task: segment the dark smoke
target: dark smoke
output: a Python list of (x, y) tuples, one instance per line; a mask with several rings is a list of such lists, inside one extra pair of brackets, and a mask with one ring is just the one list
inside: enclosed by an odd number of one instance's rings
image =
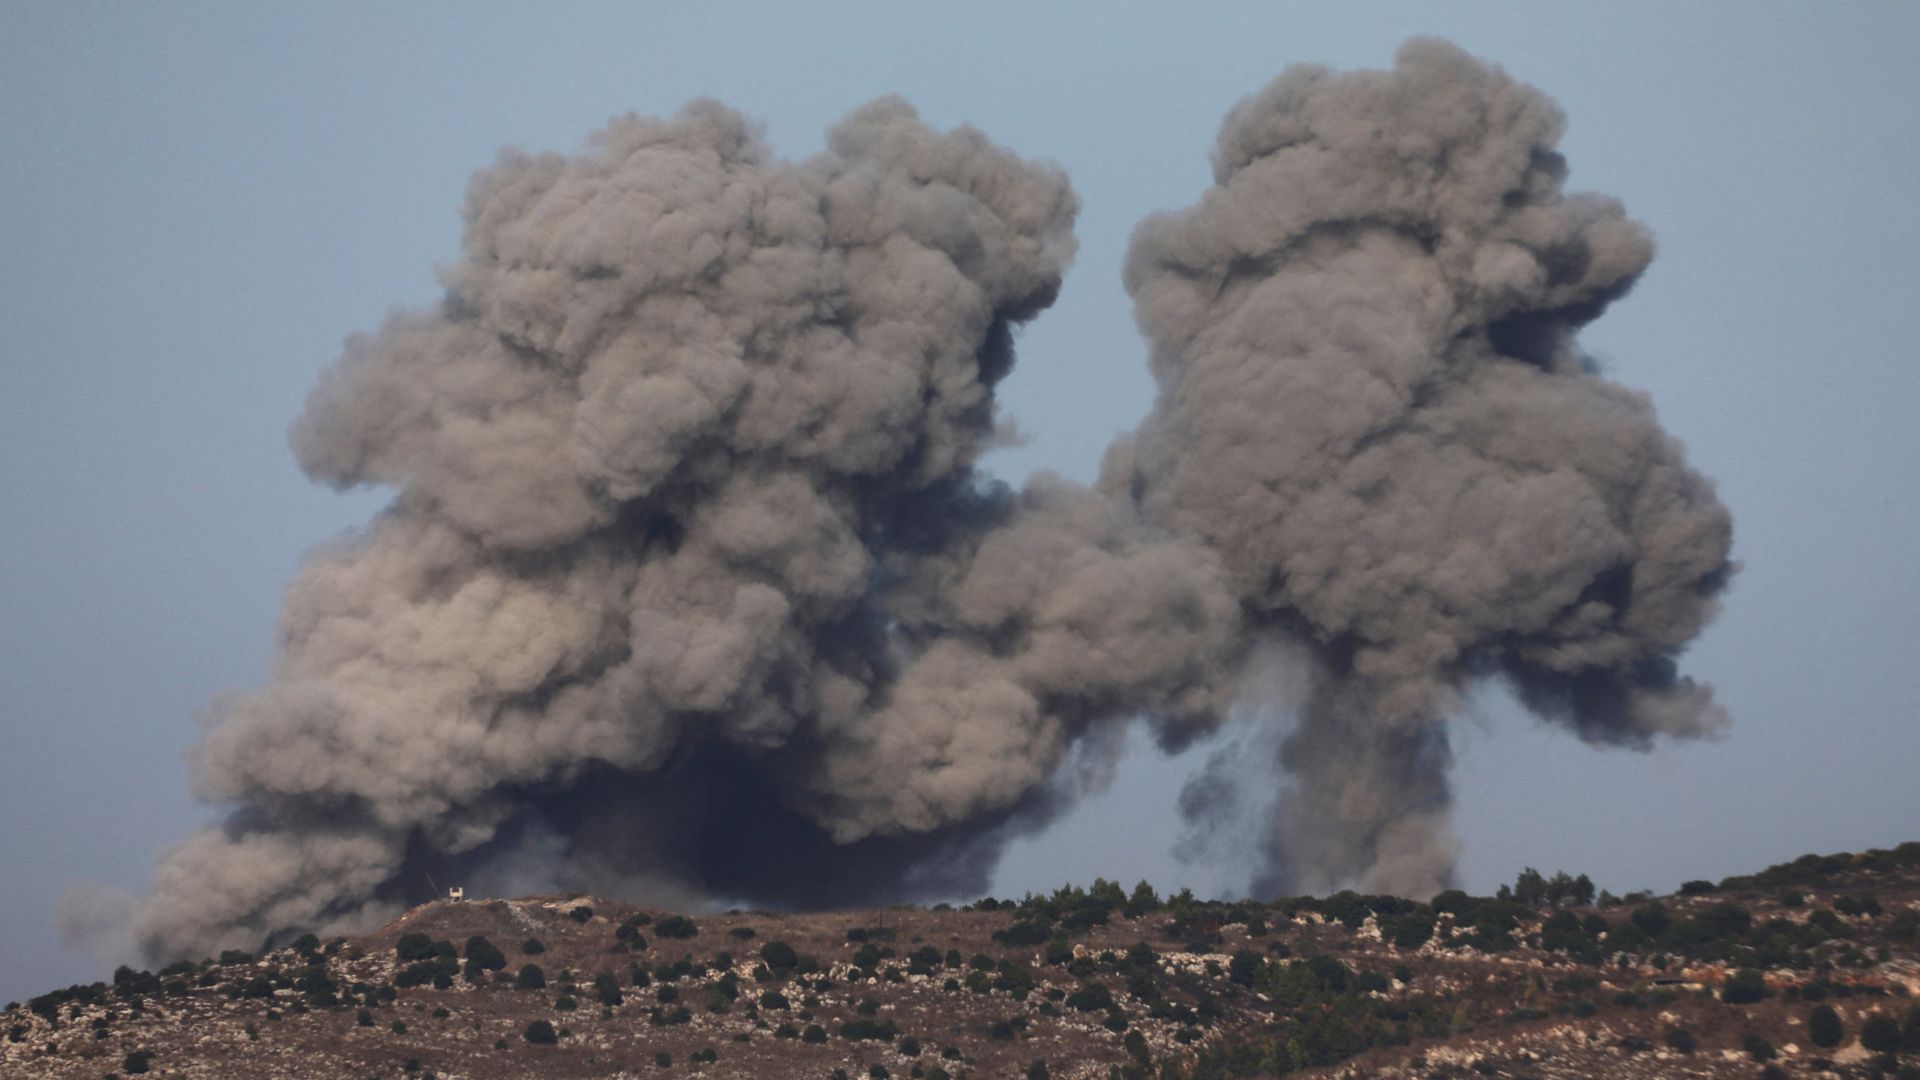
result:
[[(1420, 896), (1447, 885), (1452, 870), (1446, 722), (1472, 675), (1505, 674), (1527, 705), (1595, 742), (1644, 745), (1656, 735), (1697, 736), (1725, 723), (1707, 688), (1677, 676), (1673, 658), (1707, 621), (1729, 576), (1730, 516), (1639, 394), (1601, 379), (1573, 335), (1628, 290), (1654, 254), (1651, 236), (1608, 197), (1562, 193), (1561, 112), (1547, 97), (1440, 41), (1411, 41), (1391, 72), (1338, 73), (1297, 66), (1229, 113), (1214, 152), (1215, 184), (1192, 209), (1149, 219), (1136, 232), (1125, 273), (1161, 389), (1156, 407), (1130, 444), (1111, 454), (1103, 487), (1131, 495), (1146, 516), (1217, 551), (1255, 626), (1306, 643), (1318, 659), (1306, 702), (1278, 757), (1295, 782), (1277, 801), (1257, 892), (1350, 886)], [(1206, 783), (1188, 793), (1204, 814)]]
[[(1531, 706), (1599, 742), (1708, 731), (1720, 715), (1671, 660), (1704, 623), (1728, 574), (1729, 518), (1638, 394), (1598, 379), (1572, 338), (1646, 267), (1652, 242), (1610, 199), (1561, 194), (1560, 115), (1548, 99), (1438, 42), (1414, 42), (1390, 74), (1294, 69), (1228, 116), (1202, 203), (1142, 225), (1126, 269), (1161, 391), (1140, 432), (1111, 451), (1099, 492), (1043, 474), (1015, 492), (975, 472), (995, 433), (993, 389), (1013, 364), (1013, 330), (1052, 302), (1071, 254), (1076, 198), (1058, 170), (1021, 160), (968, 129), (936, 133), (894, 99), (856, 110), (809, 162), (777, 161), (738, 114), (706, 101), (669, 120), (616, 120), (580, 156), (506, 154), (469, 187), (462, 255), (435, 310), (393, 316), (326, 372), (292, 434), (299, 461), (323, 483), (390, 485), (395, 501), (368, 529), (314, 556), (288, 591), (271, 684), (223, 702), (195, 762), (200, 792), (232, 813), (166, 856), (132, 923), (152, 955), (202, 954), (292, 931), (365, 929), (455, 877), (495, 892), (581, 887), (687, 903), (724, 898), (814, 907), (978, 891), (1008, 835), (1039, 826), (1112, 763), (1118, 724), (1144, 714), (1168, 747), (1206, 736), (1235, 708), (1289, 728), (1257, 803), (1277, 800), (1255, 888), (1346, 885), (1429, 893), (1450, 875), (1446, 723), (1468, 678), (1504, 674)], [(1211, 801), (1203, 785), (1185, 803), (1203, 824)]]

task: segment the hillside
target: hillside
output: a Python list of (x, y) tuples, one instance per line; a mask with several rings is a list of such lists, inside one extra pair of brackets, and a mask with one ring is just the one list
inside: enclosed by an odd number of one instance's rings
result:
[(843, 913), (678, 915), (591, 896), (427, 903), (364, 939), (303, 940), (257, 957), (238, 953), (55, 991), (5, 1010), (0, 1077), (365, 1077), (912, 1077), (1182, 1078), (1240, 1076), (1628, 1078), (1920, 1075), (1920, 842), (1858, 855), (1813, 856), (1720, 883), (1690, 882), (1675, 897), (1596, 897), (1586, 880), (1526, 874), (1496, 898), (1444, 893), (1429, 904), (1356, 894), (1221, 904), (1104, 884), (1019, 901)]

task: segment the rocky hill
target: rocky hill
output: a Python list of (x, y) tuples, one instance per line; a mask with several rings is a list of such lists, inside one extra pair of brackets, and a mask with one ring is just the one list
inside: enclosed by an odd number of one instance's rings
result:
[(677, 914), (582, 896), (427, 903), (369, 937), (321, 942), (309, 936), (260, 956), (235, 953), (52, 992), (5, 1009), (0, 1077), (638, 1077), (1185, 1078), (1242, 1076), (1628, 1078), (1653, 1077), (1920, 1076), (1920, 842), (1856, 855), (1814, 856), (1720, 883), (1690, 882), (1672, 897), (1595, 895), (1586, 879), (1529, 872), (1495, 898), (1446, 892), (1427, 904), (1354, 894), (1221, 904), (1101, 883), (1023, 900), (861, 912)]

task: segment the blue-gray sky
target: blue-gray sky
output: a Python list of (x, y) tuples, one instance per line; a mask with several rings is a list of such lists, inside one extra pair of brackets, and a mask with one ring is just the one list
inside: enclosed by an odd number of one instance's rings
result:
[[(1024, 155), (1058, 161), (1081, 192), (1080, 255), (1059, 304), (1028, 329), (1002, 407), (1032, 438), (990, 464), (1011, 480), (1043, 466), (1088, 481), (1107, 442), (1147, 410), (1152, 388), (1117, 267), (1132, 225), (1148, 211), (1190, 203), (1210, 179), (1205, 157), (1223, 111), (1294, 61), (1381, 68), (1407, 35), (1438, 33), (1553, 94), (1568, 112), (1571, 186), (1614, 194), (1657, 233), (1662, 251), (1647, 279), (1584, 336), (1614, 378), (1652, 392), (1663, 419), (1733, 509), (1742, 575), (1684, 668), (1713, 684), (1736, 724), (1723, 740), (1644, 753), (1596, 751), (1528, 719), (1494, 690), (1455, 726), (1464, 884), (1484, 891), (1526, 865), (1586, 872), (1616, 892), (1741, 871), (1812, 850), (1854, 849), (1920, 838), (1915, 699), (1920, 696), (1920, 455), (1915, 438), (1920, 156), (1920, 9), (1909, 5), (1300, 6), (834, 5), (825, 15), (727, 4), (577, 5), (557, 12), (499, 5), (116, 6), (75, 3), (0, 10), (0, 773), (0, 999), (99, 974), (57, 944), (52, 909), (63, 886), (84, 879), (141, 888), (155, 851), (210, 815), (188, 797), (184, 754), (211, 697), (264, 676), (280, 591), (305, 550), (370, 515), (381, 494), (335, 495), (306, 482), (285, 447), (285, 428), (343, 336), (438, 294), (432, 268), (453, 256), (465, 179), (505, 144), (566, 151), (617, 112), (665, 113), (706, 94), (762, 119), (783, 153), (809, 155), (832, 120), (877, 94), (902, 93), (936, 126), (970, 123)], [(1235, 879), (1232, 865), (1177, 861), (1176, 791), (1207, 750), (1166, 760), (1140, 740), (1111, 789), (1045, 835), (1016, 843), (995, 881), (1002, 894), (1104, 875), (1215, 890)]]

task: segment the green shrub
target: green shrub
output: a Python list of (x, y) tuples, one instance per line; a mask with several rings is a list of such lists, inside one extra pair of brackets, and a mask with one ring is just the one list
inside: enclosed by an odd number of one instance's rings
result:
[(530, 963), (520, 967), (515, 980), (515, 986), (519, 989), (543, 989), (547, 984), (543, 971), (539, 966)]
[(1768, 997), (1770, 992), (1761, 973), (1753, 969), (1741, 969), (1728, 979), (1721, 989), (1721, 1000), (1729, 1004), (1747, 1004), (1761, 1001)]
[(655, 932), (660, 937), (674, 939), (690, 939), (698, 935), (698, 928), (694, 921), (682, 915), (672, 915), (655, 923)]
[(147, 1073), (150, 1069), (152, 1053), (146, 1050), (137, 1050), (125, 1056), (122, 1063), (122, 1070), (130, 1075)]
[(396, 943), (396, 955), (399, 962), (404, 964), (428, 959), (434, 956), (434, 942), (427, 934), (415, 932), (411, 932), (402, 935)]
[(824, 1028), (818, 1024), (810, 1024), (803, 1031), (801, 1036), (803, 1043), (816, 1044), (825, 1043), (827, 1039), (827, 1034)]
[(592, 919), (595, 911), (588, 905), (578, 905), (568, 911), (568, 916), (578, 923), (584, 924)]
[(366, 1008), (360, 1008), (356, 1014), (356, 1025), (364, 1027), (372, 1027), (374, 1022), (372, 1014), (370, 1010)]
[(799, 965), (799, 958), (795, 950), (783, 940), (768, 941), (760, 950), (760, 957), (770, 970), (777, 973), (783, 973), (791, 971)]
[(1741, 1042), (1743, 1051), (1756, 1063), (1764, 1063), (1773, 1059), (1776, 1055), (1776, 1051), (1770, 1042), (1761, 1036), (1750, 1032), (1743, 1035)]
[(1065, 999), (1065, 1003), (1068, 1007), (1085, 1012), (1103, 1011), (1113, 1006), (1114, 1002), (1110, 989), (1102, 983), (1090, 982), (1083, 984)]
[(1047, 941), (1052, 935), (1052, 931), (1046, 924), (1021, 919), (1005, 929), (993, 932), (992, 937), (994, 941), (1008, 947), (1017, 947), (1037, 945)]
[(523, 1033), (524, 1040), (531, 1044), (548, 1045), (557, 1043), (558, 1037), (551, 1023), (544, 1019), (538, 1019), (531, 1022), (525, 1029)]
[(530, 938), (521, 944), (521, 950), (524, 954), (531, 955), (538, 955), (544, 953), (545, 949), (544, 944), (536, 938)]
[(840, 1036), (850, 1041), (878, 1040), (890, 1042), (894, 1040), (898, 1033), (896, 1025), (891, 1019), (879, 1022), (866, 1018), (859, 1018), (843, 1024), (840, 1030)]
[(1868, 1018), (1862, 1025), (1859, 1036), (1861, 1045), (1871, 1051), (1890, 1054), (1899, 1052), (1903, 1041), (1900, 1025), (1891, 1016), (1876, 1014)]
[(1845, 1034), (1844, 1025), (1832, 1006), (1823, 1004), (1818, 1006), (1808, 1015), (1807, 1028), (1809, 1040), (1815, 1045), (1822, 1048), (1831, 1048), (1839, 1045)]

